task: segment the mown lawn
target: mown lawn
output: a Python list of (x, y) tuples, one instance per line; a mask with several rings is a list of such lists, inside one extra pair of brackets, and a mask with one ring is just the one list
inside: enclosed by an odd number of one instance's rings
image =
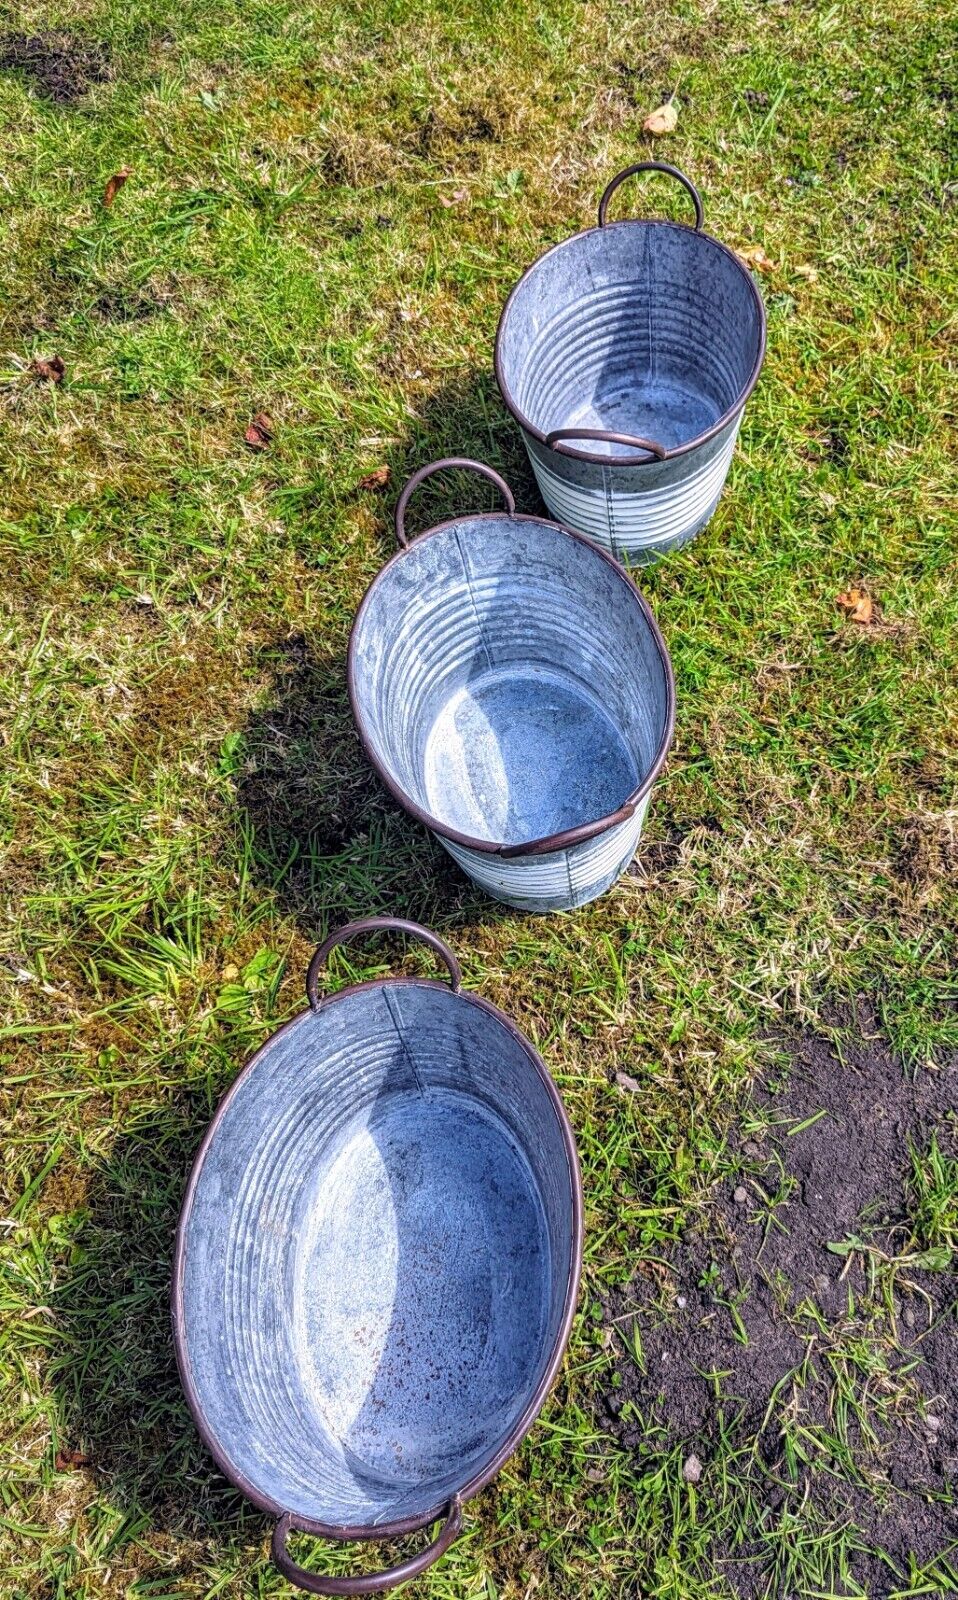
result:
[[(883, 1473), (890, 1429), (909, 1428), (928, 1400), (881, 1377), (903, 1357), (893, 1292), (874, 1282), (865, 1331), (851, 1310), (838, 1331), (845, 1408), (886, 1396), (874, 1428), (846, 1431), (840, 1448), (764, 1447), (719, 1404), (694, 1441), (702, 1478), (687, 1482), (688, 1438), (651, 1425), (641, 1451), (603, 1403), (640, 1347), (615, 1310), (642, 1276), (666, 1283), (658, 1318), (672, 1315), (670, 1263), (708, 1221), (752, 1082), (775, 1081), (798, 1043), (833, 1044), (836, 1073), (862, 1030), (862, 1000), (902, 1073), (944, 1077), (958, 1060), (956, 957), (958, 592), (955, 581), (956, 12), (932, 0), (689, 0), (295, 4), (293, 0), (30, 0), (0, 7), (0, 303), (0, 546), (3, 558), (3, 1167), (0, 1571), (10, 1600), (287, 1594), (268, 1557), (268, 1528), (215, 1473), (193, 1430), (174, 1375), (166, 1308), (172, 1236), (187, 1169), (215, 1103), (250, 1050), (302, 1003), (302, 974), (315, 941), (349, 916), (391, 911), (435, 926), (461, 956), (466, 982), (517, 1018), (545, 1054), (577, 1127), (587, 1199), (587, 1274), (563, 1380), (523, 1449), (468, 1513), (465, 1537), (414, 1593), (434, 1597), (700, 1597), (744, 1592), (725, 1558), (748, 1545), (750, 1583), (766, 1596), (958, 1593), (958, 1559), (940, 1550), (889, 1566), (867, 1526), (828, 1497), (854, 1483), (857, 1507), (911, 1490)], [(478, 455), (506, 474), (523, 509), (540, 509), (520, 440), (491, 378), (491, 343), (504, 294), (541, 248), (590, 223), (607, 178), (650, 150), (643, 117), (674, 91), (679, 127), (655, 146), (701, 185), (709, 230), (737, 249), (763, 249), (770, 349), (718, 513), (696, 544), (639, 576), (673, 653), (678, 695), (677, 737), (633, 871), (598, 904), (547, 920), (509, 913), (482, 897), (376, 784), (355, 740), (343, 683), (347, 627), (366, 585), (391, 552), (394, 493), (414, 468), (446, 453)], [(946, 1115), (902, 1167), (902, 1252), (934, 1250), (940, 1285), (958, 1237), (955, 1123)], [(492, 497), (464, 478), (424, 491), (415, 526)], [(681, 195), (656, 182), (622, 190), (615, 206), (683, 214)], [(337, 978), (387, 970), (398, 954), (372, 945), (337, 960)], [(857, 585), (879, 602), (871, 625), (849, 621), (835, 601)], [(370, 1553), (313, 1549), (311, 1560), (349, 1572)], [(855, 1545), (870, 1547), (885, 1586), (856, 1578)], [(243, 441), (258, 412), (273, 422), (266, 449)], [(106, 182), (128, 166), (129, 179), (105, 208)], [(386, 490), (358, 486), (382, 466), (393, 475)]]

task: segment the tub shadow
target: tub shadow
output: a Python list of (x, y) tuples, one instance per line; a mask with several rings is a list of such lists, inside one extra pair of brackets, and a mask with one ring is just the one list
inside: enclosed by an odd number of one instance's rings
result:
[[(360, 916), (393, 914), (446, 928), (480, 911), (480, 896), (428, 830), (409, 818), (376, 777), (361, 747), (348, 701), (345, 660), (339, 652), (321, 656), (302, 635), (282, 641), (267, 652), (274, 685), (268, 704), (247, 721), (234, 777), (242, 849), (256, 882), (273, 893), (282, 909), (295, 919), (310, 939), (318, 939), (333, 927)], [(493, 904), (482, 900), (482, 915)]]
[[(407, 477), (424, 465), (444, 457), (468, 457), (495, 468), (512, 489), (519, 512), (548, 517), (519, 429), (502, 402), (490, 362), (487, 368), (478, 366), (465, 369), (416, 404), (416, 421), (411, 438), (390, 462), (394, 495), (388, 506), (387, 542), (392, 553), (392, 506)], [(445, 518), (480, 510), (499, 509), (502, 504), (494, 489), (470, 473), (459, 475), (445, 474), (420, 488), (411, 504), (408, 519), (410, 531), (422, 529)]]
[[(149, 1526), (187, 1538), (201, 1537), (215, 1526), (218, 1538), (259, 1541), (267, 1524), (218, 1473), (199, 1439), (179, 1384), (172, 1342), (169, 1302), (174, 1233), (188, 1173), (221, 1086), (209, 1093), (185, 1091), (138, 1121), (134, 1130), (122, 1135), (94, 1177), (86, 1196), (85, 1220), (76, 1239), (70, 1268), (52, 1299), (61, 1339), (49, 1369), (59, 1420), (57, 1471), (91, 1474), (101, 1499), (123, 1515), (114, 1536), (118, 1546)], [(176, 1578), (164, 1566), (163, 1575), (173, 1583)]]
[[(446, 927), (504, 914), (498, 904), (475, 888), (426, 829), (407, 817), (373, 772), (359, 742), (347, 695), (345, 647), (329, 647), (301, 634), (275, 642), (264, 655), (274, 681), (268, 705), (248, 719), (233, 771), (242, 851), (256, 882), (272, 893), (311, 939), (356, 916), (391, 913)], [(545, 514), (519, 433), (501, 402), (492, 371), (477, 367), (465, 370), (418, 404), (412, 436), (387, 457), (391, 489), (385, 496), (368, 492), (376, 513), (374, 571), (394, 554), (393, 518), (396, 499), (407, 479), (423, 465), (446, 456), (468, 456), (493, 466), (512, 488), (519, 510)], [(407, 520), (410, 536), (447, 517), (501, 507), (495, 487), (470, 473), (444, 473), (423, 485), (411, 502)]]

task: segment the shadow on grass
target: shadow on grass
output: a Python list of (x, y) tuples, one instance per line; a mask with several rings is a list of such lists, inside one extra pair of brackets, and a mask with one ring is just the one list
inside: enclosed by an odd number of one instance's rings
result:
[(173, 1348), (169, 1304), (174, 1234), (187, 1176), (217, 1095), (182, 1090), (163, 1107), (150, 1110), (113, 1147), (109, 1159), (96, 1170), (87, 1195), (85, 1220), (75, 1240), (69, 1271), (52, 1299), (61, 1342), (50, 1369), (60, 1420), (60, 1451), (72, 1464), (90, 1472), (104, 1501), (115, 1510), (116, 1520), (105, 1533), (111, 1557), (148, 1526), (186, 1537), (200, 1537), (213, 1526), (232, 1539), (259, 1541), (268, 1523), (228, 1485), (204, 1450), (180, 1388)]
[(302, 635), (279, 643), (269, 654), (274, 681), (268, 705), (249, 719), (243, 733), (241, 761), (235, 777), (245, 862), (255, 882), (273, 893), (282, 909), (295, 919), (309, 939), (318, 940), (331, 928), (359, 916), (394, 914), (435, 925), (456, 924), (475, 904), (475, 892), (444, 850), (423, 827), (408, 818), (378, 780), (365, 757), (355, 729), (345, 684), (345, 661), (340, 657), (318, 657)]
[[(496, 904), (475, 890), (428, 831), (407, 817), (375, 776), (360, 745), (347, 695), (345, 651), (299, 634), (276, 642), (265, 657), (274, 679), (270, 702), (245, 725), (235, 773), (245, 863), (255, 882), (271, 891), (312, 940), (352, 917), (390, 913), (445, 927), (496, 914)], [(381, 565), (394, 554), (393, 507), (404, 483), (421, 465), (448, 456), (471, 456), (496, 467), (513, 487), (518, 506), (542, 514), (541, 502), (517, 431), (500, 403), (491, 372), (475, 369), (462, 374), (420, 404), (415, 437), (390, 458), (391, 487), (388, 496), (369, 491), (381, 520)], [(498, 507), (500, 500), (493, 486), (472, 473), (444, 473), (424, 484), (411, 504), (408, 521), (411, 536), (445, 518)]]

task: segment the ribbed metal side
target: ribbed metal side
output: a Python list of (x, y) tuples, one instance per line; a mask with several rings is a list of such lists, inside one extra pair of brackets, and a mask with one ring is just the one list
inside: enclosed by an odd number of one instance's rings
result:
[[(746, 399), (760, 368), (764, 346), (764, 311), (749, 273), (733, 253), (703, 232), (665, 222), (622, 221), (581, 233), (546, 252), (519, 281), (503, 312), (496, 339), (496, 371), (503, 397), (522, 429), (543, 498), (556, 519), (632, 563), (646, 562), (688, 541), (709, 519), (722, 491)], [(640, 442), (589, 437), (595, 431)]]
[(619, 467), (612, 463), (591, 466), (556, 453), (525, 434), (525, 442), (542, 497), (556, 520), (596, 541), (618, 558), (634, 565), (646, 563), (688, 542), (709, 520), (716, 507), (729, 470), (742, 413), (738, 414), (714, 452), (703, 451), (704, 461), (696, 453), (651, 466), (643, 478), (644, 469)]
[(441, 841), (462, 869), (494, 897), (519, 909), (542, 913), (569, 909), (586, 904), (603, 893), (615, 882), (634, 855), (643, 827), (649, 801), (647, 796), (633, 817), (593, 839), (567, 850), (544, 855), (507, 860), (466, 849), (447, 840)]
[(434, 986), (370, 984), (281, 1030), (258, 1055), (226, 1108), (197, 1178), (186, 1239), (182, 1318), (192, 1380), (207, 1426), (237, 1473), (271, 1501), (311, 1519), (337, 1526), (397, 1520), (440, 1504), (493, 1457), (538, 1385), (563, 1317), (572, 1266), (572, 1186), (574, 1181), (554, 1103), (519, 1038), (483, 1008)]
[(399, 793), (460, 838), (439, 834), (456, 861), (490, 894), (520, 908), (546, 911), (581, 905), (607, 889), (634, 852), (643, 820), (640, 813), (612, 824), (596, 837), (562, 850), (506, 856), (474, 848), (477, 840), (517, 848), (619, 815), (661, 758), (670, 725), (671, 683), (656, 632), (643, 605), (619, 568), (585, 542), (540, 519), (492, 514), (443, 526), (417, 541), (376, 579), (358, 614), (351, 646), (352, 697), (367, 744)]

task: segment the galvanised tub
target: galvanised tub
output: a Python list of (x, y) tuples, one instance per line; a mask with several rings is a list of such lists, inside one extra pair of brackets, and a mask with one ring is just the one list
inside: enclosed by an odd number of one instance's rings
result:
[[(557, 520), (595, 540), (629, 563), (646, 562), (689, 541), (711, 517), (725, 483), (744, 406), (763, 365), (766, 330), (764, 307), (750, 272), (732, 251), (703, 231), (702, 199), (688, 177), (666, 163), (645, 160), (613, 178), (600, 201), (598, 225), (555, 246), (534, 263), (512, 291), (500, 319), (495, 346), (496, 376), (504, 401), (520, 425), (543, 499)], [(695, 208), (695, 228), (661, 219), (606, 222), (609, 199), (626, 177), (648, 171), (668, 173), (687, 189)]]
[[(385, 784), (407, 811), (431, 828), (462, 868), (492, 896), (520, 909), (549, 912), (582, 905), (607, 889), (633, 858), (652, 788), (672, 740), (675, 690), (667, 649), (647, 605), (621, 567), (593, 543), (545, 519), (517, 514), (512, 494), (498, 474), (476, 462), (453, 457), (422, 469), (409, 481), (397, 504), (396, 530), (401, 549), (372, 582), (356, 616), (349, 643), (348, 678), (353, 713), (367, 754)], [(497, 484), (507, 511), (464, 516), (435, 526), (407, 546), (403, 517), (411, 494), (431, 474), (448, 467), (469, 467)]]
[[(574, 1139), (561, 1099), (541, 1059), (513, 1022), (485, 1000), (461, 991), (459, 965), (441, 939), (412, 923), (374, 917), (334, 933), (316, 952), (307, 977), (308, 1008), (274, 1034), (245, 1067), (217, 1110), (190, 1177), (177, 1233), (173, 1289), (174, 1339), (182, 1382), (199, 1431), (223, 1472), (253, 1503), (275, 1517), (273, 1559), (290, 1582), (322, 1595), (365, 1595), (414, 1578), (447, 1550), (461, 1528), (462, 1505), (488, 1483), (531, 1428), (556, 1375), (569, 1334), (582, 1264), (582, 1197)], [(402, 976), (368, 981), (320, 998), (319, 971), (335, 944), (385, 928), (425, 941), (445, 962), (452, 984)], [(299, 1566), (287, 1548), (291, 1530), (336, 1540), (391, 1538), (443, 1522), (428, 1548), (386, 1571), (352, 1577), (315, 1574)]]

